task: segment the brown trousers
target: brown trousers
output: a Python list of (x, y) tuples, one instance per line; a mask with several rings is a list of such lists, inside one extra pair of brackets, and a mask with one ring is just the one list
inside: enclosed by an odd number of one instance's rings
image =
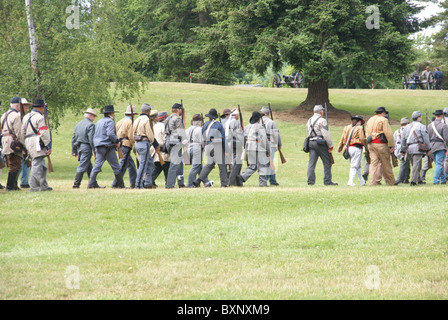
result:
[(370, 175), (369, 184), (371, 186), (380, 184), (381, 180), (383, 176), (388, 186), (389, 185), (394, 185), (395, 180), (391, 163), (390, 156), (390, 151), (388, 145), (384, 144), (370, 143), (368, 146), (370, 154), (370, 158), (369, 177)]
[(10, 154), (6, 156), (9, 157), (9, 164), (10, 166), (8, 171), (12, 173), (19, 172), (22, 166), (22, 157), (19, 156), (13, 153)]

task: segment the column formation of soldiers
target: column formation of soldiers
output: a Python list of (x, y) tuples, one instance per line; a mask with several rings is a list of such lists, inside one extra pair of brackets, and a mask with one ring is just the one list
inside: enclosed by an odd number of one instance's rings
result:
[[(218, 166), (221, 187), (235, 186), (242, 187), (254, 173), (258, 171), (259, 187), (278, 186), (274, 162), (276, 152), (281, 150), (282, 144), (278, 127), (271, 117), (270, 106), (253, 112), (248, 125), (244, 128), (239, 109), (223, 109), (222, 117), (214, 107), (204, 116), (209, 119), (206, 123), (201, 113), (193, 115), (190, 126), (186, 131), (183, 104), (175, 103), (172, 107), (170, 116), (166, 111), (159, 112), (146, 102), (142, 104), (139, 116), (134, 105), (129, 105), (120, 121), (116, 122), (114, 105), (106, 105), (102, 113), (104, 117), (94, 124), (97, 112), (90, 108), (84, 111), (84, 118), (75, 127), (72, 138), (72, 155), (78, 158), (79, 164), (76, 170), (73, 188), (79, 189), (85, 172), (88, 177), (88, 189), (105, 188), (98, 185), (97, 178), (107, 160), (114, 173), (112, 188), (126, 188), (123, 177), (128, 171), (130, 189), (154, 189), (158, 187), (156, 181), (163, 171), (166, 188), (187, 188), (212, 187), (215, 181), (209, 181), (209, 173)], [(366, 122), (361, 115), (351, 116), (352, 123), (344, 127), (337, 149), (350, 162), (348, 185), (353, 187), (357, 176), (360, 185), (380, 185), (383, 177), (387, 185), (409, 184), (413, 186), (424, 184), (425, 164), (435, 163), (433, 184), (446, 184), (448, 173), (447, 152), (448, 130), (448, 108), (435, 111), (429, 125), (422, 124), (422, 111), (412, 112), (412, 122), (407, 118), (401, 118), (399, 130), (392, 134), (388, 113), (385, 107), (377, 107), (375, 115)], [(21, 190), (18, 186), (18, 175), (22, 172), (21, 187), (36, 191), (52, 191), (46, 180), (47, 170), (45, 159), (51, 154), (52, 144), (44, 116), (45, 101), (36, 99), (33, 104), (14, 96), (10, 103), (10, 109), (2, 115), (0, 121), (2, 133), (2, 154), (9, 169), (6, 187), (0, 186), (8, 191)], [(313, 186), (316, 182), (315, 168), (319, 158), (324, 167), (324, 185), (339, 185), (332, 180), (333, 151), (334, 145), (329, 131), (325, 107), (316, 105), (312, 116), (306, 124), (309, 143), (309, 159), (307, 173), (307, 184)], [(184, 165), (192, 165), (185, 185), (184, 179)], [(366, 159), (367, 170), (363, 173), (361, 167), (363, 155)], [(393, 173), (393, 166), (400, 166), (397, 180)], [(6, 164), (0, 161), (0, 173)], [(203, 166), (204, 152), (207, 158)], [(28, 186), (28, 170), (31, 168)], [(33, 110), (27, 113), (30, 104)], [(132, 152), (137, 159), (134, 163)], [(244, 161), (248, 166), (243, 170)], [(24, 106), (25, 114), (20, 113)], [(94, 154), (94, 166), (91, 161)]]

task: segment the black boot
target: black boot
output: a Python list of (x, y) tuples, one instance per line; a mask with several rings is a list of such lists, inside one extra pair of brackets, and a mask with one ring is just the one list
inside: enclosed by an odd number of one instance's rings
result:
[(6, 189), (6, 191), (16, 191), (15, 185), (16, 177), (17, 173), (13, 172), (9, 172), (8, 175)]
[(120, 174), (115, 175), (115, 178), (117, 182), (117, 188), (122, 189), (126, 188), (125, 187), (123, 178), (123, 174), (120, 173)]
[(76, 189), (80, 187), (82, 179), (83, 179), (83, 174), (84, 174), (83, 172), (79, 173), (77, 172), (76, 174), (74, 183), (73, 188)]
[(18, 180), (20, 172), (21, 171), (17, 172), (16, 172), (14, 176), (14, 189), (15, 191), (19, 191), (21, 190), (18, 186)]
[(91, 173), (90, 179), (89, 180), (88, 189), (92, 189), (101, 188), (97, 183), (96, 178), (98, 173)]

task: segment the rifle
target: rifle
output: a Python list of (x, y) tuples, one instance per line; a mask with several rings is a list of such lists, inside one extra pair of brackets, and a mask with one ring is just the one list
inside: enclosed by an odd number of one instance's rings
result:
[[(431, 157), (428, 155), (426, 155), (428, 159), (428, 170), (433, 168), (432, 161), (431, 162)], [(427, 115), (427, 111), (426, 109), (426, 113), (422, 111), (423, 113), (424, 115), (425, 113), (426, 119), (425, 124), (427, 128), (428, 126), (428, 119), (431, 123), (432, 121)]]
[[(286, 160), (281, 150), (282, 149), (278, 149), (280, 156), (282, 164), (286, 163)], [(270, 103), (268, 103), (269, 113), (270, 111), (270, 117), (272, 121), (274, 121), (273, 116), (273, 114), (271, 108)]]
[[(44, 117), (47, 127), (47, 128), (50, 133), (50, 140), (52, 143), (52, 134), (50, 125), (50, 121), (48, 115), (47, 108), (47, 104), (44, 96), (43, 101), (44, 99)], [(48, 169), (50, 173), (54, 172), (51, 160), (50, 155), (47, 156), (48, 160)]]
[[(331, 152), (329, 152), (330, 160), (331, 165), (335, 164), (334, 158)], [(327, 105), (325, 101), (325, 119), (327, 123), (328, 126), (328, 122), (327, 118), (328, 120), (327, 113)]]
[(238, 103), (238, 110), (239, 114), (240, 122), (243, 132), (244, 132), (244, 126), (242, 114), (240, 109), (240, 105)]
[[(189, 156), (186, 149), (183, 146), (182, 148), (182, 153), (185, 165), (190, 165), (191, 163)], [(183, 129), (185, 133), (185, 111), (183, 105), (183, 101), (181, 98), (182, 114), (182, 119)]]

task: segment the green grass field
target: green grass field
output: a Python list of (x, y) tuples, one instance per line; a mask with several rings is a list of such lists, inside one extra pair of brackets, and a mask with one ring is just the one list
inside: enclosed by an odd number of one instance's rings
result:
[[(241, 188), (175, 189), (170, 191), (163, 189), (163, 177), (158, 178), (159, 190), (116, 190), (109, 188), (114, 175), (106, 162), (98, 179), (99, 185), (108, 185), (104, 190), (88, 190), (86, 177), (79, 191), (71, 189), (78, 161), (70, 155), (70, 142), (74, 126), (82, 115), (67, 115), (54, 137), (53, 164), (55, 172), (48, 175), (49, 184), (55, 189), (52, 193), (0, 192), (0, 299), (297, 299), (448, 299), (448, 224), (447, 213), (448, 187), (429, 184), (415, 188), (405, 186), (347, 187), (349, 163), (336, 153), (332, 176), (339, 186), (324, 188), (322, 164), (317, 164), (317, 183), (312, 188), (306, 185), (307, 155), (300, 150), (305, 136), (305, 126), (295, 121), (279, 121), (287, 164), (278, 165), (279, 187), (259, 188), (257, 173)], [(183, 99), (188, 120), (195, 113), (207, 113), (210, 108), (222, 109), (240, 104), (246, 124), (252, 112), (270, 103), (275, 112), (288, 111), (297, 106), (307, 95), (304, 89), (243, 88), (171, 83), (151, 83), (143, 96), (132, 102), (139, 107), (143, 101), (152, 104), (159, 110), (169, 110), (172, 104)], [(415, 110), (430, 111), (448, 106), (448, 92), (389, 90), (330, 90), (330, 98), (334, 107), (369, 116), (380, 105), (386, 105), (395, 121)], [(332, 137), (336, 144), (339, 140), (343, 127), (330, 126)], [(220, 186), (216, 168), (210, 176)], [(6, 183), (7, 170), (3, 171), (0, 181)], [(123, 112), (126, 106), (124, 102), (115, 108)], [(431, 180), (433, 169), (427, 173), (427, 181)]]

